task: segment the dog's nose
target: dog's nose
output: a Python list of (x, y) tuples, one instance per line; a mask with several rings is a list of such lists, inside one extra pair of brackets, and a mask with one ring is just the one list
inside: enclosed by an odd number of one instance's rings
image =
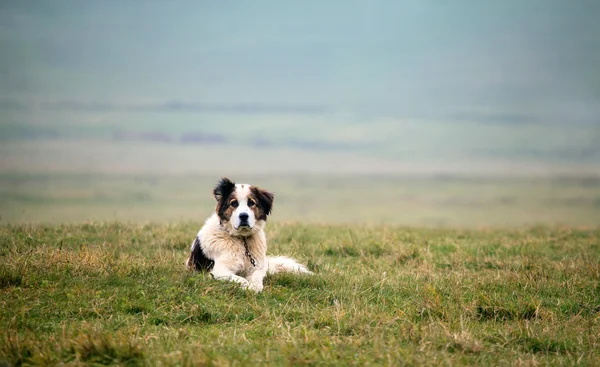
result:
[(240, 221), (245, 222), (249, 219), (249, 214), (245, 213), (240, 213), (239, 216)]

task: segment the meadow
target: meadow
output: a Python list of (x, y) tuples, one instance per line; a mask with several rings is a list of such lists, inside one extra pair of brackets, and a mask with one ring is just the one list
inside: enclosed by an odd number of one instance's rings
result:
[[(280, 148), (232, 150), (232, 146), (195, 146), (97, 141), (13, 141), (0, 145), (0, 359), (0, 365), (371, 365), (596, 365), (600, 364), (600, 187), (597, 175), (572, 165), (557, 168), (559, 174), (547, 174), (521, 166), (516, 175), (490, 162), (477, 166), (394, 162), (348, 152), (318, 152)], [(221, 175), (266, 188), (276, 193), (275, 209), (267, 227), (270, 253), (292, 255), (308, 265), (317, 275), (305, 278), (283, 274), (267, 277), (264, 292), (257, 295), (184, 268), (188, 248), (201, 223), (215, 209), (211, 189)], [(249, 154), (262, 165), (253, 166), (241, 159)], [(486, 173), (476, 177), (470, 170)]]
[(269, 223), (270, 253), (294, 255), (317, 273), (312, 278), (282, 274), (266, 278), (265, 291), (259, 295), (184, 268), (188, 246), (199, 224), (183, 221), (172, 224), (138, 224), (110, 221), (79, 224), (3, 224), (0, 228), (0, 365), (240, 365), (599, 365), (600, 357), (600, 230), (568, 227), (540, 227), (494, 230), (419, 229), (384, 225), (376, 226)]
[[(600, 73), (599, 2), (519, 1), (474, 2), (426, 1), (275, 3), (146, 2), (70, 1), (0, 1), (0, 366), (210, 366), (551, 365), (600, 365)], [(294, 256), (316, 273), (310, 277), (281, 274), (267, 277), (264, 292), (259, 295), (184, 268), (191, 240), (216, 206), (210, 191), (222, 176), (275, 192), (275, 204), (267, 229), (270, 253)]]

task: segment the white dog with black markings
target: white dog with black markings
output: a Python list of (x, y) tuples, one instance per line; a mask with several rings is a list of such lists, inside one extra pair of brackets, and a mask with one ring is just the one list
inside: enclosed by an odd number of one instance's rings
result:
[(264, 230), (267, 218), (271, 211), (275, 195), (267, 191), (254, 186), (243, 184), (236, 184), (227, 178), (222, 178), (213, 191), (214, 197), (217, 202), (215, 212), (208, 218), (191, 245), (191, 252), (187, 262), (188, 267), (196, 270), (209, 271), (215, 279), (238, 282), (244, 288), (259, 292), (263, 291), (263, 280), (267, 273), (271, 274), (286, 272), (313, 274), (303, 265), (291, 258), (283, 256), (272, 257), (267, 255), (267, 242)]

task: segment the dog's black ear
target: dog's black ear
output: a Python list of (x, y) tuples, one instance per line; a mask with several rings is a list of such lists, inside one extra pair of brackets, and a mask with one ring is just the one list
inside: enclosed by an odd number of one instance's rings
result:
[(251, 190), (257, 201), (257, 205), (260, 209), (261, 213), (260, 212), (257, 219), (266, 220), (266, 216), (270, 214), (271, 212), (274, 200), (274, 194), (266, 190), (256, 187), (252, 187)]
[(235, 189), (235, 183), (228, 179), (229, 178), (223, 177), (219, 182), (213, 190), (213, 194), (216, 200), (217, 200), (216, 209), (215, 209), (218, 215), (221, 220), (227, 220), (230, 218), (226, 218), (225, 212), (228, 206), (227, 203), (228, 199)]
[(235, 183), (230, 180), (229, 178), (225, 177), (223, 177), (218, 183), (214, 189), (213, 192), (214, 198), (218, 201), (226, 199), (233, 192), (235, 188)]

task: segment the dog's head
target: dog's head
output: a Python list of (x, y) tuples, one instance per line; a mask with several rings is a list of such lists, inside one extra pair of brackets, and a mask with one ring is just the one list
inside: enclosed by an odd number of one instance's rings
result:
[(254, 231), (262, 229), (272, 208), (274, 199), (274, 195), (267, 191), (254, 186), (243, 184), (236, 184), (227, 178), (222, 178), (213, 191), (214, 196), (217, 202), (216, 211), (222, 225), (226, 225), (231, 233), (235, 235), (245, 236), (250, 235)]

